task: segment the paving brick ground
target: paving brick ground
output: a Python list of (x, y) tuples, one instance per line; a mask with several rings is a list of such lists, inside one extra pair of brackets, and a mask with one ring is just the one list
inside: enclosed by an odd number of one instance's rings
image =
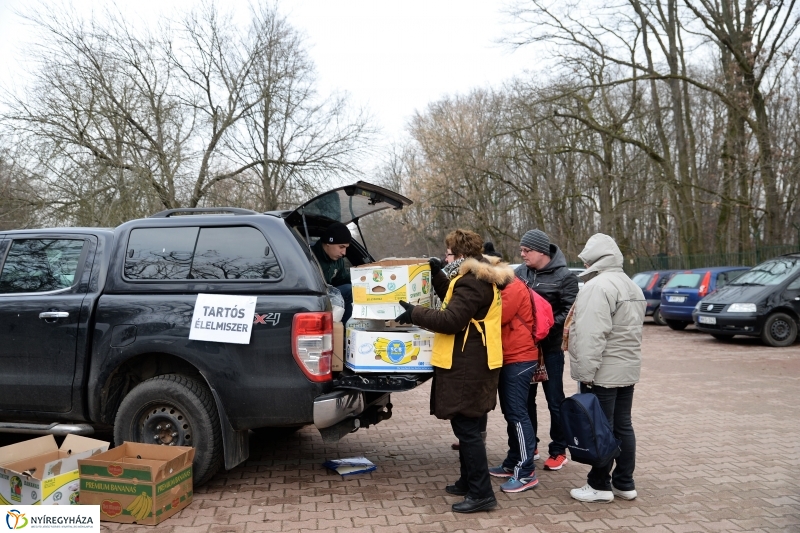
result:
[[(800, 531), (800, 344), (784, 349), (766, 348), (755, 340), (743, 339), (724, 344), (691, 329), (679, 333), (646, 323), (642, 380), (636, 388), (633, 415), (638, 444), (636, 476), (638, 500), (589, 505), (570, 499), (568, 489), (583, 485), (588, 467), (571, 462), (560, 472), (539, 471), (540, 487), (514, 496), (502, 494), (495, 479), (499, 507), (493, 511), (469, 515), (452, 514), (449, 506), (460, 499), (446, 494), (443, 487), (457, 478), (458, 462), (449, 425), (428, 415), (428, 387), (393, 396), (394, 418), (373, 428), (351, 434), (335, 445), (325, 445), (311, 426), (280, 440), (253, 440), (250, 460), (232, 471), (219, 474), (207, 486), (197, 489), (192, 506), (150, 531), (169, 533), (245, 533), (261, 531), (392, 532), (406, 533), (472, 531), (589, 532), (604, 531), (659, 532)], [(379, 466), (376, 472), (344, 479), (322, 468), (325, 459), (364, 455)], [(490, 413), (488, 446), (490, 462), (498, 465), (505, 453), (505, 427), (500, 410)], [(145, 529), (104, 523), (104, 530)], [(565, 388), (568, 395), (575, 391), (567, 368)], [(540, 421), (550, 419), (543, 404), (539, 410)]]

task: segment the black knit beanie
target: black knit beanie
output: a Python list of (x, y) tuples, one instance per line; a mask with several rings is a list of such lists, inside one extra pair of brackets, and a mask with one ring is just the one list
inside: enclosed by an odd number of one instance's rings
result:
[(347, 226), (339, 222), (334, 222), (324, 232), (320, 239), (324, 244), (350, 244), (351, 240), (351, 234)]
[(527, 231), (523, 236), (520, 242), (520, 246), (545, 254), (550, 255), (550, 243), (548, 235), (539, 229)]

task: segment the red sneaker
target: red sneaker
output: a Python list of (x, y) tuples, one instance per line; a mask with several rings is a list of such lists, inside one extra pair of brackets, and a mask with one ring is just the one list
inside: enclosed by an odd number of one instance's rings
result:
[(548, 470), (560, 470), (568, 461), (567, 455), (559, 454), (561, 455), (551, 456), (544, 462), (544, 468)]

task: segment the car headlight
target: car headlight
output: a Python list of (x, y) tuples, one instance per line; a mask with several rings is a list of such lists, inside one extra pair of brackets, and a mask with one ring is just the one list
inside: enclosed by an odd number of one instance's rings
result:
[(754, 313), (757, 311), (757, 307), (755, 303), (735, 303), (731, 304), (727, 311), (730, 312)]

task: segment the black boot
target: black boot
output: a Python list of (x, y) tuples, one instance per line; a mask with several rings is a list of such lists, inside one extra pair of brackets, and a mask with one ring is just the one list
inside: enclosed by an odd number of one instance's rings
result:
[(449, 494), (459, 496), (465, 496), (468, 494), (468, 490), (463, 483), (462, 483), (460, 479), (453, 484), (446, 486), (445, 491)]
[(489, 496), (491, 497), (480, 499), (473, 499), (467, 496), (464, 501), (454, 504), (452, 507), (453, 512), (462, 513), (469, 513), (489, 510), (497, 506), (497, 502), (495, 496)]

